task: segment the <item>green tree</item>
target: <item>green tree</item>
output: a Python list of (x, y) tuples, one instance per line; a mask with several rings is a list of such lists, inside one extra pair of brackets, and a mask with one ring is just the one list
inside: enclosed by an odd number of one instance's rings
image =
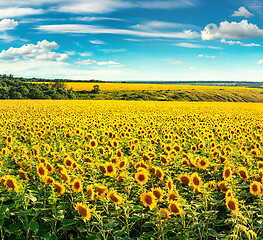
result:
[(93, 88), (94, 89), (90, 92), (97, 94), (101, 91), (100, 90), (99, 85), (94, 85)]

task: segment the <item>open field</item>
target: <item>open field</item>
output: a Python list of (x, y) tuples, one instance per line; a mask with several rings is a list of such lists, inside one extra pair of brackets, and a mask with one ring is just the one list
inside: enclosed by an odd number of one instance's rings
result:
[(38, 100), (0, 100), (0, 194), (0, 233), (2, 239), (167, 239), (263, 239), (263, 204), (262, 200), (263, 158), (263, 103), (225, 103), (105, 101), (86, 101), (76, 100), (64, 101)]
[[(80, 83), (82, 82), (66, 82), (66, 84), (67, 88), (71, 88), (75, 91), (90, 91), (92, 90), (94, 85), (99, 85), (100, 90), (105, 91), (129, 91), (156, 90), (154, 91), (163, 90), (243, 90), (247, 88), (245, 87), (241, 87), (221, 86), (217, 86), (195, 85), (185, 85), (163, 84), (153, 84), (131, 83), (102, 83), (86, 82)], [(35, 82), (38, 83), (43, 83), (50, 84), (49, 82)], [(258, 89), (256, 90), (260, 90), (262, 89)]]

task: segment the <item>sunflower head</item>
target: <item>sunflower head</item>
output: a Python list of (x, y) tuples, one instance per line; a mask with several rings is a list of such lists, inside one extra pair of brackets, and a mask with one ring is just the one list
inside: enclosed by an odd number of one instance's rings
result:
[(238, 173), (241, 178), (246, 181), (246, 179), (247, 181), (249, 177), (247, 169), (244, 167), (242, 167), (238, 169)]
[(158, 201), (162, 202), (163, 194), (164, 196), (163, 192), (161, 188), (156, 188), (152, 189), (152, 192), (155, 197)]
[(88, 194), (91, 201), (92, 200), (93, 202), (94, 198), (95, 193), (92, 185), (88, 185), (86, 188)]
[(75, 207), (76, 211), (77, 209), (79, 213), (83, 218), (84, 223), (85, 222), (90, 220), (91, 216), (91, 212), (89, 207), (85, 204), (81, 203), (77, 203)]
[(74, 192), (78, 192), (77, 193), (82, 191), (83, 190), (82, 183), (80, 179), (74, 179), (73, 183), (72, 184), (72, 189)]
[(169, 204), (169, 208), (171, 213), (175, 215), (179, 215), (177, 214), (182, 215), (183, 213), (183, 211), (180, 207), (179, 203), (176, 201), (171, 201)]
[(191, 185), (195, 187), (193, 188), (201, 188), (202, 184), (202, 181), (200, 177), (197, 172), (194, 172), (191, 176)]
[(152, 192), (147, 192), (149, 193), (143, 192), (145, 193), (142, 193), (140, 198), (143, 203), (143, 204), (145, 207), (149, 207), (151, 211), (152, 210), (156, 207), (156, 201), (154, 196)]
[(255, 181), (251, 183), (250, 186), (250, 193), (254, 195), (259, 195), (261, 193), (261, 189), (262, 187), (261, 183), (260, 183), (256, 181)]
[(115, 189), (114, 191), (110, 191), (107, 195), (108, 199), (114, 202), (116, 206), (117, 205), (120, 205), (122, 203), (123, 199), (119, 196), (118, 197), (117, 192)]
[(235, 214), (239, 212), (238, 202), (237, 199), (233, 198), (227, 198), (226, 200), (226, 204), (227, 208), (231, 210), (233, 214), (234, 212)]
[(116, 173), (116, 169), (113, 163), (109, 162), (105, 164), (105, 168), (106, 172), (104, 174), (105, 176), (109, 176), (113, 177)]
[(170, 212), (166, 209), (160, 209), (159, 212), (159, 216), (156, 218), (160, 221), (164, 221), (167, 220), (170, 216)]
[(135, 173), (135, 180), (141, 185), (143, 185), (147, 183), (148, 179), (148, 172), (143, 168), (139, 168), (138, 170), (137, 168), (137, 173)]
[(179, 177), (179, 180), (182, 184), (187, 185), (189, 186), (190, 182), (190, 180), (191, 180), (189, 175), (185, 174), (181, 174)]
[(223, 176), (224, 180), (228, 180), (231, 179), (232, 175), (232, 168), (230, 166), (226, 167), (225, 165), (223, 172)]

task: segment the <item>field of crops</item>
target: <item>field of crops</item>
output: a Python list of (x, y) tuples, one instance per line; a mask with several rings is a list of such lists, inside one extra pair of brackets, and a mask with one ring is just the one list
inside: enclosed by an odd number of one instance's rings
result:
[[(75, 91), (90, 91), (92, 90), (94, 85), (99, 85), (100, 90), (107, 91), (127, 91), (156, 90), (154, 91), (163, 90), (243, 90), (247, 88), (238, 86), (240, 87), (233, 86), (235, 87), (227, 86), (220, 86), (196, 85), (164, 84), (154, 84), (132, 83), (110, 83), (104, 82), (106, 83), (86, 82), (66, 82), (66, 85), (68, 89), (72, 88)], [(42, 83), (51, 84), (48, 82), (34, 82), (39, 84)], [(253, 88), (253, 90), (262, 91), (262, 89)]]
[(16, 100), (12, 101), (0, 101), (0, 227), (1, 239), (114, 239), (118, 240), (145, 239), (263, 239), (263, 204), (262, 200), (263, 158), (263, 104), (241, 103), (150, 102), (100, 101), (87, 101)]

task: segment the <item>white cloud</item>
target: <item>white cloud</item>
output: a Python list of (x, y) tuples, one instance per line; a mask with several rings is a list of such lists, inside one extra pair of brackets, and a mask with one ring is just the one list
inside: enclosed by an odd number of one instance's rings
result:
[(178, 64), (182, 64), (182, 62), (178, 60), (173, 60), (175, 61), (170, 61), (169, 63), (177, 65)]
[(197, 56), (200, 58), (206, 57), (204, 58), (209, 58), (213, 59), (217, 57), (216, 56), (212, 56), (200, 54)]
[(30, 60), (23, 60), (16, 62), (0, 61), (0, 66), (1, 72), (7, 74), (11, 73), (17, 76), (30, 77), (35, 76), (33, 77), (56, 78), (72, 79), (81, 80), (95, 79), (110, 80), (114, 79), (117, 80), (122, 80), (125, 76), (129, 77), (129, 73), (126, 69), (125, 71), (119, 69), (111, 68), (105, 67), (107, 68), (92, 69), (94, 70), (79, 69), (79, 66), (65, 62), (47, 61), (36, 61), (32, 59)]
[(78, 0), (73, 2), (70, 1), (53, 8), (53, 10), (61, 12), (76, 13), (76, 14), (97, 13), (107, 13), (115, 11), (119, 9), (125, 8), (129, 8), (135, 6), (131, 2), (119, 0), (109, 0), (89, 1), (82, 1)]
[[(0, 8), (6, 8), (10, 7), (17, 8), (18, 5), (21, 8), (41, 6), (46, 5), (50, 6), (49, 10), (54, 11), (72, 13), (80, 14), (99, 13), (99, 14), (112, 12), (121, 9), (136, 8), (159, 9), (170, 9), (177, 8), (192, 7), (198, 4), (199, 0), (157, 0), (153, 1), (127, 0), (101, 0), (97, 1), (89, 0), (74, 0), (76, 1), (68, 0), (8, 0), (0, 0)], [(32, 9), (35, 10), (40, 10), (38, 9)]]
[(76, 18), (71, 18), (71, 20), (82, 21), (90, 22), (95, 21), (109, 20), (118, 21), (123, 21), (123, 20), (118, 18), (102, 17), (74, 17)]
[(181, 28), (186, 26), (184, 24), (168, 22), (160, 21), (146, 21), (146, 22), (132, 26), (133, 28), (143, 30), (150, 31), (154, 29), (158, 29), (171, 28)]
[(123, 29), (114, 29), (106, 28), (99, 26), (92, 25), (72, 24), (62, 24), (60, 25), (42, 25), (37, 28), (37, 29), (50, 33), (81, 33), (102, 34), (111, 34), (128, 35), (144, 37), (150, 37), (157, 38), (155, 37), (164, 38), (175, 38), (190, 39), (194, 38), (199, 37), (199, 33), (195, 32), (196, 31), (187, 30), (180, 32), (154, 32), (142, 31)]
[(53, 41), (54, 42), (50, 42), (46, 40), (42, 40), (44, 41), (39, 41), (36, 45), (32, 44), (23, 45), (23, 46), (19, 48), (15, 48), (11, 47), (7, 50), (3, 50), (0, 54), (0, 59), (10, 60), (14, 61), (18, 61), (22, 59), (26, 59), (45, 60), (50, 60), (63, 61), (69, 58), (67, 54), (63, 54), (55, 52), (50, 51), (59, 47), (57, 43)]
[(246, 44), (239, 41), (231, 41), (233, 40), (228, 41), (224, 39), (221, 39), (221, 42), (224, 43), (231, 45), (238, 45), (246, 47), (253, 47), (257, 46), (258, 47), (262, 45), (254, 43)]
[(140, 7), (144, 8), (155, 9), (153, 8), (162, 9), (178, 8), (187, 7), (191, 7), (195, 6), (198, 2), (197, 0), (172, 0), (168, 1), (162, 0), (164, 1), (142, 1), (139, 3)]
[(192, 48), (202, 48), (217, 49), (221, 49), (220, 47), (208, 46), (198, 44), (188, 43), (179, 43), (175, 44), (172, 44), (172, 45), (181, 47)]
[(100, 40), (90, 40), (89, 42), (97, 45), (102, 45), (106, 43)]
[(262, 59), (260, 60), (255, 64), (263, 64), (263, 59)]
[(42, 14), (44, 11), (42, 9), (24, 8), (12, 7), (8, 7), (10, 8), (0, 8), (0, 14), (1, 18), (18, 17), (22, 16), (31, 15)]
[(257, 25), (251, 24), (250, 22), (249, 24), (247, 20), (243, 20), (240, 22), (233, 22), (229, 23), (228, 21), (221, 22), (218, 28), (217, 25), (213, 24), (208, 24), (201, 33), (202, 39), (205, 40), (211, 40), (221, 38), (226, 38), (239, 39), (251, 37), (257, 38), (255, 37), (263, 37), (263, 30), (258, 28)]
[(74, 62), (81, 65), (88, 65), (97, 63), (97, 61), (89, 59), (86, 60)]
[(120, 65), (120, 63), (112, 61), (107, 61), (109, 62), (97, 62), (97, 65)]
[(239, 11), (233, 11), (235, 12), (231, 15), (234, 16), (239, 17), (243, 17), (250, 18), (248, 17), (253, 16), (253, 14), (251, 14), (245, 7), (241, 7), (237, 10)]
[(15, 19), (2, 19), (0, 22), (0, 31), (2, 32), (7, 30), (14, 29), (18, 24), (18, 22), (16, 21), (13, 20)]
[(81, 56), (86, 57), (93, 55), (92, 54), (91, 52), (83, 52), (78, 54)]

